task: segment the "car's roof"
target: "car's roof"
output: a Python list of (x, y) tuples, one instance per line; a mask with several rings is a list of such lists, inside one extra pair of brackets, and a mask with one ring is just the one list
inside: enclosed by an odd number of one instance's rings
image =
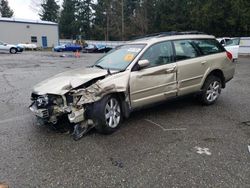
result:
[(131, 41), (128, 42), (128, 44), (148, 44), (148, 45), (168, 40), (172, 40), (187, 39), (215, 39), (215, 37), (211, 35), (203, 34), (191, 34), (189, 35), (176, 35), (164, 36), (158, 35), (160, 36), (147, 37), (138, 39)]

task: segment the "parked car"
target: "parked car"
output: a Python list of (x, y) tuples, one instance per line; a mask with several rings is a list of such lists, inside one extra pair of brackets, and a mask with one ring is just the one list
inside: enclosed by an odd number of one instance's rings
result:
[(232, 60), (232, 54), (226, 51), (222, 45), (212, 36), (190, 32), (178, 33), (172, 33), (159, 34), (133, 41), (118, 47), (97, 61), (92, 67), (78, 69), (59, 74), (42, 82), (35, 86), (31, 95), (32, 102), (30, 109), (37, 117), (41, 121), (46, 124), (56, 124), (61, 117), (67, 116), (69, 121), (74, 125), (74, 130), (73, 134), (75, 140), (79, 139), (89, 130), (94, 127), (101, 133), (108, 134), (112, 133), (118, 129), (122, 122), (123, 118), (127, 118), (133, 110), (166, 100), (189, 94), (196, 94), (203, 105), (212, 105), (217, 101), (221, 93), (222, 89), (226, 87), (226, 83), (234, 77), (235, 68), (235, 64)]
[(225, 46), (224, 46), (226, 50), (230, 52), (233, 56), (233, 59), (236, 60), (238, 59), (239, 50), (240, 42), (240, 38), (234, 38), (230, 39), (230, 40), (226, 42)]
[(231, 40), (231, 38), (227, 37), (223, 37), (225, 38), (217, 38), (217, 42), (218, 40), (219, 42), (222, 46), (225, 46), (227, 42)]
[(32, 50), (37, 50), (37, 48), (38, 48), (36, 44), (32, 44), (26, 43), (27, 44), (21, 43), (17, 45), (23, 48), (23, 49)]
[(22, 52), (23, 50), (23, 48), (21, 46), (10, 44), (5, 43), (0, 41), (0, 52), (7, 52), (12, 54), (16, 54), (18, 52)]
[(91, 44), (87, 45), (87, 46), (83, 48), (82, 52), (85, 53), (106, 53), (113, 49), (112, 47), (109, 47), (105, 45), (98, 44), (94, 45), (96, 44)]
[(70, 51), (74, 52), (83, 50), (82, 49), (82, 46), (75, 44), (65, 44), (63, 45), (62, 45), (54, 47), (54, 51), (59, 52)]

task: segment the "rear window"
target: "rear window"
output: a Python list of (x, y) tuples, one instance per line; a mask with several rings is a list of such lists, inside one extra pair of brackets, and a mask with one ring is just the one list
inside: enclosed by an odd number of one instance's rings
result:
[(191, 40), (177, 40), (179, 41), (174, 41), (175, 52), (176, 54), (176, 59), (177, 61), (182, 60), (190, 59), (193, 58), (198, 57), (198, 54), (195, 48), (195, 46)]
[(217, 40), (213, 39), (196, 39), (198, 40), (194, 40), (194, 42), (199, 49), (201, 51), (202, 55), (207, 55), (219, 53), (224, 52), (225, 50)]

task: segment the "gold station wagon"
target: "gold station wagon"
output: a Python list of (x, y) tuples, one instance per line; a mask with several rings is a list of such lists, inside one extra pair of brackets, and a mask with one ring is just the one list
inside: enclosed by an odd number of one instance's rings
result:
[(99, 60), (91, 67), (78, 69), (59, 74), (42, 82), (35, 86), (31, 96), (32, 103), (30, 107), (31, 111), (37, 116), (39, 120), (47, 124), (56, 124), (60, 118), (66, 115), (68, 120), (74, 127), (73, 135), (76, 140), (81, 138), (89, 130), (94, 127), (101, 133), (108, 134), (113, 132), (118, 129), (124, 117), (129, 117), (129, 114), (135, 109), (176, 97), (194, 93), (198, 94), (200, 101), (206, 105), (210, 105), (216, 102), (220, 95), (222, 88), (226, 88), (226, 83), (233, 78), (235, 70), (235, 64), (232, 59), (232, 55), (223, 48), (216, 40), (214, 36), (210, 36), (199, 32), (167, 32), (147, 36), (127, 43), (114, 49)]

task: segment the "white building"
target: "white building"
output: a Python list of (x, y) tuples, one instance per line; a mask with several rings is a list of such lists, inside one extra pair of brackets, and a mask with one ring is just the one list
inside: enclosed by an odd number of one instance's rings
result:
[(14, 18), (6, 18), (0, 17), (0, 41), (1, 41), (12, 44), (24, 43), (25, 44), (35, 44), (39, 47), (52, 47), (58, 45), (59, 41), (59, 32), (58, 25), (57, 23), (45, 21), (35, 20), (20, 19)]

